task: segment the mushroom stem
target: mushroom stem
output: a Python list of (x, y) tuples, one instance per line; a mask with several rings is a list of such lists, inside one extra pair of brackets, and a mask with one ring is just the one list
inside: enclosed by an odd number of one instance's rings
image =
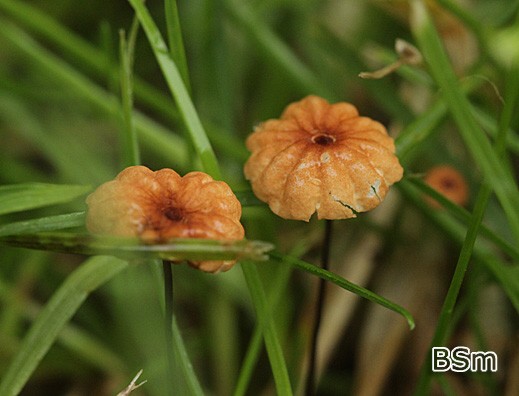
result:
[[(315, 310), (314, 325), (312, 331), (309, 362), (305, 390), (305, 396), (311, 396), (316, 394), (316, 382), (318, 338), (324, 305), (326, 286), (326, 281), (320, 277), (319, 281), (317, 295), (317, 300)], [(321, 267), (326, 270), (329, 270), (329, 260), (332, 235), (332, 220), (325, 220), (325, 229), (321, 254)]]
[[(168, 260), (163, 260), (164, 290), (165, 307), (164, 316), (165, 321), (164, 323), (165, 327), (166, 349), (167, 353), (168, 369), (170, 376), (174, 375), (175, 363), (173, 353), (173, 285), (172, 262)], [(168, 389), (169, 393), (173, 396), (173, 389), (169, 386)]]
[(358, 77), (365, 79), (380, 79), (392, 73), (405, 63), (402, 59), (399, 59), (394, 62), (390, 64), (385, 66), (382, 68), (375, 71), (369, 72), (363, 72), (359, 73)]

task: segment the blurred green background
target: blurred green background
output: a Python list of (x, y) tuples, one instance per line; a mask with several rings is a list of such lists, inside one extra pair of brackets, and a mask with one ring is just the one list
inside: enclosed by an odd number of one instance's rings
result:
[[(309, 94), (355, 104), (360, 113), (382, 122), (397, 141), (397, 153), (407, 176), (379, 208), (356, 219), (335, 222), (331, 270), (408, 308), (418, 324), (412, 333), (400, 316), (330, 285), (322, 331), (319, 395), (359, 395), (410, 394), (416, 385), (459, 254), (467, 224), (449, 211), (432, 211), (412, 180), (419, 179), (434, 165), (450, 164), (464, 176), (471, 192), (466, 208), (471, 212), (483, 179), (483, 158), (474, 155), (443, 102), (443, 89), (427, 64), (413, 68), (406, 66), (382, 80), (361, 80), (359, 72), (381, 68), (397, 59), (393, 48), (396, 37), (418, 45), (410, 24), (410, 6), (408, 1), (304, 0), (249, 1), (221, 0), (177, 1), (193, 102), (215, 151), (225, 180), (236, 192), (250, 189), (241, 172), (248, 153), (243, 142), (259, 122), (279, 116), (286, 105)], [(34, 182), (95, 186), (114, 177), (123, 167), (119, 43), (119, 29), (130, 30), (134, 14), (127, 1), (0, 0), (0, 185)], [(164, 395), (168, 386), (180, 379), (166, 375), (161, 304), (162, 297), (156, 264), (130, 265), (106, 285), (92, 293), (63, 330), (22, 391), (22, 395), (113, 395), (122, 390), (142, 367), (147, 382), (132, 395)], [(518, 339), (519, 275), (516, 256), (479, 238), (449, 329), (449, 346), (466, 345), (475, 350), (493, 350), (500, 356), (498, 373), (447, 374), (434, 381), (432, 394), (518, 395), (519, 349)], [(175, 311), (190, 358), (206, 394), (232, 395), (257, 324), (247, 285), (239, 268), (217, 275), (203, 274), (184, 265), (174, 267)], [(509, 65), (518, 58), (516, 49), (518, 1), (500, 0), (426, 1), (460, 84), (470, 99), (471, 109), (489, 142), (496, 136), (513, 70)], [(6, 371), (28, 329), (59, 285), (85, 258), (80, 256), (0, 247), (0, 377)], [(182, 174), (201, 167), (143, 30), (138, 31), (134, 62), (135, 123), (143, 163), (153, 169), (169, 167)], [(268, 295), (275, 300), (272, 311), (295, 393), (302, 389), (317, 279), (275, 261), (256, 264)], [(276, 218), (266, 207), (249, 206), (242, 212), (247, 238), (273, 242), (279, 250), (318, 264), (323, 225), (314, 218), (309, 224)], [(483, 221), (491, 233), (517, 248), (509, 215), (492, 196)], [(0, 224), (85, 210), (84, 195), (70, 203), (0, 216)], [(267, 354), (260, 352), (245, 394), (276, 394)], [(506, 154), (498, 157), (512, 176), (517, 170), (519, 112), (516, 105), (507, 124)], [(165, 35), (164, 3), (149, 0), (146, 6)]]

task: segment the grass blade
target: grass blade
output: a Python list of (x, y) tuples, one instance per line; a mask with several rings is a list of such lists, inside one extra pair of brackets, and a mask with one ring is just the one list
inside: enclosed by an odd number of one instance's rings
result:
[[(182, 117), (191, 137), (193, 144), (205, 171), (217, 179), (221, 178), (219, 166), (211, 146), (193, 105), (188, 92), (183, 82), (177, 67), (171, 58), (165, 43), (155, 23), (141, 0), (129, 0), (137, 15), (145, 31), (153, 51), (170, 89)], [(264, 291), (255, 268), (242, 266), (243, 271), (253, 297), (254, 305), (259, 317), (263, 319), (267, 329), (264, 336), (278, 391), (280, 395), (291, 395), (291, 390), (286, 367), (274, 326), (269, 317), (263, 317), (265, 302)]]
[[(110, 70), (112, 78), (117, 79), (118, 69), (116, 65), (110, 64), (110, 60), (106, 58), (106, 54), (37, 8), (30, 5), (10, 0), (0, 0), (0, 8), (26, 28), (40, 35), (46, 40), (50, 41), (53, 47), (58, 48), (67, 55), (76, 59), (88, 69), (93, 71), (98, 76), (106, 78), (105, 73)], [(158, 89), (135, 76), (134, 77), (134, 92), (137, 101), (159, 112), (167, 121), (178, 122), (179, 116), (171, 98)], [(241, 160), (247, 159), (247, 153), (244, 149), (242, 142), (229, 135), (221, 135), (220, 131), (216, 131), (212, 129), (206, 131), (217, 148), (232, 155), (245, 151), (245, 155)], [(168, 143), (159, 138), (159, 135), (143, 136), (142, 143), (147, 144), (150, 139), (155, 140), (154, 148), (168, 148)], [(154, 126), (150, 119), (142, 119), (142, 114), (137, 113), (134, 117), (138, 129)], [(185, 143), (176, 141), (181, 148)], [(180, 158), (187, 157), (185, 153)], [(147, 133), (140, 130), (141, 134)]]
[[(469, 224), (471, 219), (471, 214), (465, 209), (457, 205), (443, 196), (420, 179), (408, 177), (408, 178), (400, 183), (405, 184), (410, 183), (421, 191), (440, 203), (452, 216), (462, 220), (465, 224)], [(519, 249), (504, 239), (489, 228), (482, 224), (480, 228), (480, 234), (494, 243), (516, 261), (519, 262)], [(430, 206), (426, 208), (430, 211)]]
[(181, 334), (181, 332), (178, 326), (175, 315), (173, 315), (172, 322), (172, 332), (173, 340), (172, 345), (174, 350), (173, 352), (177, 358), (183, 377), (192, 396), (203, 396), (204, 393), (194, 371), (193, 367), (191, 363), (183, 340)]
[[(121, 373), (124, 369), (125, 365), (120, 357), (105, 343), (92, 334), (86, 331), (79, 326), (69, 323), (63, 327), (58, 336), (56, 342), (73, 352), (81, 359), (95, 367), (111, 373)], [(17, 285), (10, 285), (0, 279), (0, 302), (5, 307), (2, 312), (4, 321), (0, 320), (0, 333), (5, 338), (11, 338), (13, 335), (13, 328), (5, 322), (6, 311), (13, 310), (19, 311), (19, 321), (34, 322), (40, 314), (43, 309), (39, 303), (27, 297), (21, 300), (16, 304), (12, 304), (13, 297), (17, 295)], [(24, 272), (31, 264), (24, 266)], [(12, 347), (18, 349), (18, 343)], [(29, 272), (34, 271), (30, 267)], [(20, 305), (14, 308), (13, 305)]]
[(76, 212), (74, 213), (52, 216), (16, 222), (0, 225), (0, 236), (27, 234), (32, 234), (47, 231), (52, 231), (83, 226), (85, 222), (85, 212)]
[(242, 268), (254, 305), (259, 324), (263, 329), (263, 334), (267, 351), (269, 358), (276, 387), (277, 395), (292, 395), (292, 390), (288, 373), (285, 362), (281, 345), (278, 338), (276, 329), (269, 313), (267, 299), (256, 268), (254, 264), (242, 263)]
[[(71, 90), (109, 115), (118, 118), (121, 113), (121, 107), (118, 99), (102, 89), (69, 65), (38, 44), (22, 30), (3, 18), (0, 18), (1, 29), (0, 34), (13, 44), (33, 62), (39, 66), (42, 73), (45, 73), (47, 77)], [(181, 166), (187, 162), (186, 146), (183, 140), (149, 118), (140, 113), (135, 113), (134, 118), (136, 128), (144, 144), (169, 162), (173, 160), (176, 165)]]
[(120, 32), (120, 49), (119, 47), (121, 68), (120, 77), (121, 94), (122, 102), (122, 110), (123, 126), (121, 136), (123, 167), (140, 164), (140, 155), (139, 148), (133, 115), (133, 66), (135, 42), (138, 30), (138, 20), (134, 19), (130, 32), (128, 41), (125, 33), (122, 29)]
[(183, 81), (188, 91), (191, 92), (189, 78), (188, 67), (185, 53), (179, 16), (176, 0), (165, 0), (165, 12), (168, 43), (171, 57), (177, 66)]
[[(516, 69), (512, 67), (509, 74), (505, 103), (500, 120), (495, 152), (491, 148), (485, 136), (478, 130), (479, 126), (471, 115), (470, 105), (463, 94), (454, 89), (450, 92), (444, 92), (448, 96), (453, 93), (466, 101), (456, 104), (445, 99), (461, 131), (465, 125), (466, 130), (461, 132), (467, 145), (472, 144), (472, 152), (482, 167), (488, 184), (484, 184), (479, 191), (473, 213), (450, 285), (442, 307), (436, 328), (426, 360), (421, 370), (415, 395), (424, 395), (428, 393), (432, 375), (431, 363), (432, 348), (443, 345), (447, 342), (449, 328), (452, 321), (452, 316), (468, 265), (473, 253), (475, 244), (485, 211), (493, 189), (495, 189), (507, 216), (514, 235), (519, 238), (519, 217), (513, 217), (508, 206), (514, 198), (514, 189), (508, 189), (500, 183), (508, 183), (509, 179), (492, 183), (489, 179), (493, 176), (510, 176), (513, 188), (518, 191), (512, 177), (507, 171), (508, 165), (506, 159), (499, 162), (498, 157), (505, 157), (506, 151), (507, 133), (512, 117), (518, 94), (519, 82)], [(429, 50), (431, 55), (443, 56), (437, 65), (431, 66), (432, 70), (444, 63), (443, 67), (448, 66), (448, 62), (440, 44), (438, 37), (422, 3), (413, 2), (414, 9), (415, 23), (422, 24), (418, 34), (422, 33), (422, 45)], [(488, 169), (492, 169), (493, 162), (503, 168), (502, 174), (489, 174), (485, 169), (485, 162), (476, 154), (495, 154), (489, 159)], [(436, 70), (438, 83), (444, 90), (451, 77), (455, 83), (454, 72)], [(517, 299), (517, 293), (513, 293), (511, 298), (514, 303)], [(504, 289), (510, 289), (508, 283)], [(471, 138), (470, 133), (477, 134)]]
[(59, 232), (53, 233), (4, 236), (0, 237), (0, 244), (16, 247), (76, 254), (93, 255), (112, 255), (127, 259), (157, 259), (174, 261), (193, 260), (224, 260), (241, 259), (262, 260), (266, 259), (265, 253), (272, 249), (272, 245), (265, 242), (244, 240), (233, 242), (228, 242), (216, 240), (174, 238), (162, 244), (147, 245), (136, 238), (112, 237), (105, 236), (97, 237), (91, 235)]
[[(468, 229), (448, 214), (440, 211), (432, 211), (429, 205), (424, 202), (423, 198), (418, 192), (414, 183), (406, 183), (398, 183), (399, 189), (422, 213), (426, 217), (443, 233), (453, 240), (462, 245)], [(474, 247), (473, 256), (483, 264), (494, 276), (497, 282), (501, 285), (511, 301), (519, 312), (518, 298), (519, 294), (518, 288), (513, 286), (517, 283), (513, 279), (509, 279), (509, 275), (513, 273), (519, 266), (519, 261), (515, 260), (515, 265), (511, 265), (507, 264), (501, 260), (496, 259), (495, 253), (483, 245), (478, 243)]]
[(91, 292), (107, 282), (127, 266), (126, 262), (110, 257), (96, 257), (87, 261), (69, 276), (46, 305), (24, 339), (19, 351), (9, 366), (0, 384), (0, 394), (7, 396), (14, 396), (20, 393), (23, 387), (38, 364), (53, 344), (61, 330), (79, 308)]
[[(51, 42), (53, 47), (59, 48), (62, 52), (78, 60), (80, 64), (86, 67), (89, 71), (93, 71), (99, 77), (106, 78), (106, 71), (112, 72), (110, 78), (117, 80), (118, 67), (107, 59), (106, 53), (94, 46), (47, 14), (28, 4), (11, 0), (0, 0), (0, 9), (26, 28), (40, 35), (45, 39)], [(140, 79), (136, 78), (135, 83), (135, 95), (145, 104), (166, 114), (173, 118), (178, 118), (172, 105), (172, 101), (164, 94)]]
[(87, 193), (91, 188), (90, 186), (74, 185), (63, 185), (40, 183), (25, 183), (23, 184), (0, 186), (0, 215), (34, 209), (51, 205), (68, 202)]
[(403, 316), (406, 320), (411, 330), (414, 329), (415, 325), (413, 317), (406, 309), (367, 289), (352, 283), (341, 277), (329, 271), (323, 269), (299, 259), (290, 256), (284, 255), (274, 252), (275, 253), (268, 253), (271, 258), (283, 263), (287, 263), (327, 281), (331, 282), (342, 288), (391, 310)]
[[(233, 396), (242, 396), (247, 394), (247, 390), (254, 373), (254, 369), (259, 359), (262, 345), (262, 341), (263, 327), (261, 323), (257, 323), (249, 343), (236, 384), (233, 394)], [(285, 266), (279, 266), (273, 278), (273, 282), (270, 286), (270, 293), (267, 298), (268, 300), (269, 312), (274, 312), (275, 308), (279, 306), (283, 293), (287, 289), (290, 277), (292, 273), (292, 268)]]
[(146, 34), (155, 56), (177, 105), (178, 109), (191, 138), (196, 151), (203, 165), (204, 170), (215, 179), (221, 179), (221, 176), (217, 160), (188, 92), (177, 67), (175, 63), (171, 58), (167, 47), (158, 28), (149, 13), (142, 0), (128, 0), (134, 9), (139, 20)]
[(260, 326), (257, 325), (249, 342), (249, 345), (242, 363), (239, 376), (232, 396), (243, 396), (247, 394), (247, 390), (254, 372), (254, 368), (258, 361), (261, 349), (263, 332)]
[(493, 188), (507, 216), (511, 228), (515, 238), (519, 240), (519, 212), (516, 207), (519, 202), (519, 191), (514, 179), (506, 167), (493, 150), (487, 137), (473, 116), (470, 103), (459, 87), (458, 81), (432, 22), (422, 1), (414, 0), (412, 4), (413, 15), (412, 20), (412, 28), (423, 55), (441, 91), (446, 104), (457, 125), (463, 139), (475, 161), (479, 165), (486, 180)]
[(465, 237), (451, 282), (441, 310), (436, 329), (428, 351), (428, 356), (425, 360), (420, 376), (416, 390), (416, 395), (426, 395), (430, 384), (432, 369), (431, 357), (433, 347), (437, 347), (445, 344), (454, 309), (474, 248), (474, 246), (485, 211), (489, 199), (492, 191), (488, 185), (484, 185), (479, 192), (471, 221)]
[(26, 26), (52, 41), (61, 48), (73, 54), (86, 64), (102, 73), (106, 72), (106, 59), (103, 55), (103, 52), (95, 48), (52, 18), (47, 14), (27, 3), (10, 0), (0, 0), (0, 7), (4, 13), (19, 21)]

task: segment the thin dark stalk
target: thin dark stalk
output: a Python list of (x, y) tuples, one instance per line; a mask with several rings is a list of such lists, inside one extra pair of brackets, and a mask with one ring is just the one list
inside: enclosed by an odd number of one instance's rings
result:
[[(173, 376), (175, 365), (173, 353), (173, 288), (172, 263), (167, 260), (163, 260), (164, 287), (165, 309), (164, 319), (165, 317), (164, 326), (165, 332), (168, 369), (169, 374), (166, 378), (170, 378)], [(171, 386), (168, 386), (168, 390), (171, 396), (173, 396), (173, 390)]]
[[(315, 315), (312, 333), (311, 345), (309, 361), (308, 372), (305, 389), (305, 395), (308, 396), (314, 395), (316, 391), (316, 366), (317, 360), (318, 338), (321, 323), (325, 297), (326, 286), (326, 282), (322, 277), (319, 281)], [(332, 220), (325, 220), (325, 230), (321, 255), (321, 267), (326, 270), (329, 270), (329, 260), (332, 232)]]

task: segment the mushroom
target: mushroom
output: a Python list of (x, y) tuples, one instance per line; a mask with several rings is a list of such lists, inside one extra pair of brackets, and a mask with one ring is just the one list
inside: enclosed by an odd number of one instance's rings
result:
[[(468, 186), (464, 178), (458, 170), (448, 165), (441, 165), (431, 168), (427, 173), (424, 180), (429, 186), (453, 202), (463, 207), (467, 203), (469, 194), (468, 190)], [(433, 208), (440, 208), (441, 205), (435, 200), (427, 196), (427, 201)]]
[[(240, 222), (241, 210), (240, 203), (226, 183), (221, 181), (215, 181), (207, 174), (200, 172), (191, 172), (182, 177), (172, 169), (163, 169), (155, 172), (143, 166), (131, 166), (120, 172), (116, 178), (99, 186), (86, 200), (88, 207), (86, 222), (87, 229), (94, 234), (133, 237), (137, 237), (147, 243), (161, 243), (173, 238), (197, 238), (230, 241), (244, 239), (244, 229)], [(189, 264), (203, 271), (209, 272), (226, 271), (234, 265), (235, 260), (211, 261), (190, 262)]]
[(356, 213), (370, 210), (378, 206), (387, 194), (389, 186), (401, 179), (403, 171), (396, 156), (394, 143), (383, 125), (369, 118), (359, 116), (357, 109), (351, 104), (343, 102), (332, 104), (317, 96), (308, 96), (300, 101), (290, 104), (283, 112), (280, 119), (271, 119), (259, 125), (246, 141), (247, 147), (252, 153), (244, 167), (245, 177), (250, 181), (255, 195), (261, 200), (269, 204), (272, 211), (283, 218), (308, 221), (315, 211), (319, 219), (343, 219), (356, 217)]

